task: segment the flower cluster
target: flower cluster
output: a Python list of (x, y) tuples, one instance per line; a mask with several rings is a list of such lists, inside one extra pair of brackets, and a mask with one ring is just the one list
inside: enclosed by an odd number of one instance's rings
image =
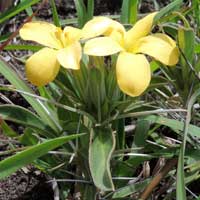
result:
[(95, 56), (106, 56), (119, 53), (116, 65), (116, 74), (119, 87), (123, 92), (131, 96), (139, 96), (149, 85), (151, 77), (150, 65), (145, 55), (148, 55), (166, 65), (171, 66), (175, 65), (178, 61), (179, 56), (179, 52), (177, 47), (175, 41), (165, 34), (159, 33), (147, 35), (151, 32), (153, 24), (153, 19), (156, 13), (152, 13), (137, 22), (130, 30), (126, 31), (122, 24), (116, 21), (106, 17), (96, 17), (86, 23), (82, 30), (68, 26), (62, 30), (52, 24), (44, 22), (31, 22), (24, 25), (20, 31), (20, 36), (25, 40), (31, 40), (47, 46), (31, 56), (26, 63), (26, 72), (28, 80), (36, 86), (42, 86), (54, 80), (59, 70), (60, 65), (66, 68), (76, 70), (80, 69), (80, 62), (82, 55), (80, 40), (86, 41), (83, 50), (84, 54)]

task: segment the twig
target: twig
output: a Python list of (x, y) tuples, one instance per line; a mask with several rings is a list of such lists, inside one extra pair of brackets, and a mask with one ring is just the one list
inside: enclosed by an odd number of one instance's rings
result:
[(56, 181), (57, 182), (73, 182), (78, 183), (76, 182), (87, 184), (92, 184), (92, 182), (90, 181), (78, 179), (52, 179), (54, 180), (47, 181), (47, 183)]
[(48, 0), (43, 0), (41, 4), (39, 5), (37, 9), (32, 15), (27, 17), (22, 25), (13, 33), (11, 35), (1, 46), (0, 44), (0, 51), (1, 51), (9, 44), (12, 39), (18, 35), (19, 31), (25, 23), (30, 22), (34, 16), (36, 16), (41, 8), (46, 4)]
[(163, 179), (172, 168), (176, 165), (177, 165), (177, 158), (172, 158), (174, 159), (169, 160), (162, 169), (152, 180), (144, 191), (141, 195), (139, 199), (144, 200), (146, 200), (149, 196), (155, 187), (160, 183), (161, 179)]

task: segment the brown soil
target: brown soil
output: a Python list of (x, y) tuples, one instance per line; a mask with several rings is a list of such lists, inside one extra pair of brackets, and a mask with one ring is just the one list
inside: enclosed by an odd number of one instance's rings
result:
[(47, 180), (43, 174), (38, 171), (29, 171), (28, 173), (24, 173), (23, 170), (18, 171), (8, 178), (2, 181), (0, 181), (0, 200), (53, 200), (53, 193), (52, 189), (50, 185), (46, 183)]

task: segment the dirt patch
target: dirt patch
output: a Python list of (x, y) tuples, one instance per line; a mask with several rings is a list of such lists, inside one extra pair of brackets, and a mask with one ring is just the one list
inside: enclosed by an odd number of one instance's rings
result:
[(51, 185), (46, 183), (47, 181), (46, 177), (40, 172), (36, 171), (32, 171), (28, 173), (25, 173), (21, 170), (18, 171), (8, 178), (2, 181), (0, 181), (0, 200), (53, 200), (53, 192), (51, 186)]

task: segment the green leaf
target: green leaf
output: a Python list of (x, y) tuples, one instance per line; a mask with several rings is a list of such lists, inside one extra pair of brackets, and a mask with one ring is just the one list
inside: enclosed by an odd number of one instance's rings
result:
[(133, 24), (135, 23), (137, 19), (137, 15), (138, 5), (139, 0), (123, 0), (121, 11), (120, 21), (123, 23), (128, 23)]
[[(79, 28), (82, 28), (87, 21), (91, 19), (92, 19), (94, 12), (94, 0), (86, 0), (88, 1), (80, 0), (74, 0), (77, 13), (78, 20), (77, 18)], [(85, 4), (87, 3), (87, 8)]]
[(197, 98), (200, 94), (200, 89), (198, 89), (191, 97), (189, 100), (187, 108), (187, 114), (184, 126), (184, 130), (183, 141), (181, 147), (178, 161), (177, 178), (177, 183), (176, 190), (177, 200), (184, 200), (188, 199), (186, 197), (185, 183), (184, 176), (184, 157), (186, 146), (187, 139), (189, 131), (189, 124), (191, 120), (191, 114), (193, 105), (195, 102)]
[(91, 173), (94, 183), (97, 187), (103, 191), (107, 191), (114, 190), (114, 186), (112, 180), (110, 169), (110, 162), (111, 156), (115, 147), (115, 137), (111, 129), (107, 128), (102, 129), (98, 128), (92, 130), (91, 134), (89, 150), (89, 164)]
[(194, 48), (195, 52), (195, 53), (200, 54), (200, 44), (195, 44), (195, 50)]
[(94, 12), (94, 0), (88, 0), (87, 3), (87, 20), (89, 20), (93, 18)]
[(195, 41), (195, 37), (194, 30), (191, 28), (186, 28), (188, 29), (181, 27), (179, 27), (178, 30), (178, 34), (179, 46), (187, 59), (188, 59), (189, 62), (192, 63), (194, 58), (193, 59), (194, 55)]
[[(51, 82), (49, 85), (49, 87), (42, 86), (38, 87), (38, 89), (40, 96), (45, 98), (46, 99), (51, 100), (49, 101), (54, 101), (54, 99), (51, 94), (49, 90)], [(57, 113), (57, 107), (52, 103), (47, 103), (45, 104), (49, 107), (48, 108), (52, 110), (52, 115), (55, 120), (56, 118), (58, 122)], [(57, 90), (57, 89), (58, 88), (54, 89)]]
[[(53, 129), (57, 131), (61, 131), (60, 130), (56, 124), (55, 121), (55, 119), (52, 119), (51, 113), (50, 113), (45, 104), (38, 99), (36, 99), (30, 96), (23, 94), (22, 95), (29, 103), (38, 114), (43, 122), (47, 124)], [(27, 85), (24, 81), (20, 79), (16, 72), (6, 63), (5, 63), (1, 57), (0, 58), (0, 73), (12, 84), (17, 88), (15, 89), (21, 90), (30, 94), (34, 94), (33, 90), (29, 87)]]
[(167, 7), (162, 8), (156, 15), (154, 18), (154, 22), (155, 24), (158, 20), (159, 22), (159, 19), (168, 14), (171, 14), (171, 12), (179, 8), (183, 2), (183, 0), (176, 0), (174, 1), (166, 6)]
[(31, 6), (32, 5), (37, 3), (41, 0), (24, 0), (24, 1), (18, 4), (17, 6), (13, 7), (7, 11), (1, 14), (0, 15), (0, 24), (12, 17), (24, 10)]
[(84, 185), (82, 191), (81, 195), (82, 194), (83, 194), (82, 197), (82, 199), (88, 200), (92, 199), (90, 200), (96, 199), (96, 193), (94, 185)]
[(84, 3), (83, 0), (74, 0), (77, 13), (78, 19), (78, 24), (79, 28), (82, 28), (86, 22), (87, 20), (87, 11)]
[(0, 35), (0, 42), (3, 42), (7, 40), (11, 34), (12, 33), (8, 33), (4, 35)]
[(54, 24), (58, 27), (60, 27), (60, 22), (56, 7), (55, 1), (54, 0), (50, 0), (51, 7), (52, 11)]
[(8, 50), (26, 50), (35, 51), (39, 51), (42, 47), (43, 46), (35, 45), (19, 45), (11, 44), (13, 45), (8, 45), (3, 49)]
[[(177, 120), (165, 118), (165, 117), (153, 115), (149, 115), (151, 116), (145, 117), (145, 120), (149, 120), (151, 124), (152, 123), (155, 123), (167, 126), (177, 131), (183, 131), (184, 129), (184, 123)], [(192, 135), (193, 136), (200, 137), (200, 128), (194, 125), (189, 124), (191, 125), (189, 125), (188, 133)]]
[(54, 139), (48, 140), (42, 143), (29, 148), (23, 151), (4, 160), (0, 162), (0, 179), (4, 178), (8, 176), (22, 167), (33, 162), (36, 159), (44, 155), (49, 151), (63, 145), (64, 143), (68, 142), (68, 141), (84, 135), (85, 134), (78, 134), (76, 135), (71, 135), (69, 136), (61, 137)]
[(145, 181), (139, 182), (132, 184), (130, 184), (127, 186), (117, 189), (114, 193), (112, 197), (114, 199), (119, 198), (123, 198), (128, 196), (136, 192), (141, 192), (143, 189), (144, 191), (144, 189), (150, 181), (150, 179), (146, 179)]
[(178, 38), (179, 46), (181, 50), (181, 51), (184, 55), (185, 58), (184, 59), (182, 55), (180, 61), (181, 63), (182, 75), (184, 82), (184, 88), (187, 88), (190, 84), (189, 80), (192, 78), (194, 77), (188, 76), (190, 68), (189, 68), (187, 63), (185, 60), (186, 58), (189, 63), (193, 64), (194, 58), (194, 52), (195, 40), (195, 36), (194, 32), (192, 28), (187, 28), (187, 29), (182, 27), (183, 28), (179, 27), (181, 28), (178, 28)]
[(4, 121), (1, 123), (1, 128), (4, 134), (5, 135), (9, 137), (15, 137), (19, 135)]
[(138, 119), (135, 132), (134, 139), (134, 143), (137, 147), (141, 147), (145, 146), (146, 142), (146, 140), (150, 126), (150, 122), (148, 120), (142, 119)]
[(49, 128), (51, 127), (47, 127), (39, 117), (30, 111), (20, 106), (12, 105), (0, 105), (0, 117), (4, 120), (12, 121), (23, 125), (32, 127), (40, 130), (47, 133), (50, 131), (51, 132), (53, 132), (54, 131)]
[(200, 4), (199, 0), (194, 0), (190, 3), (192, 3), (192, 7), (195, 9), (193, 9), (194, 13), (194, 17), (192, 18), (196, 21), (195, 25), (196, 23), (196, 31), (198, 38), (200, 35)]
[(117, 149), (123, 149), (125, 144), (125, 129), (124, 131), (125, 123), (125, 119), (120, 119), (116, 121), (116, 128), (117, 132), (116, 137)]
[[(29, 16), (31, 16), (33, 14), (33, 10), (32, 10), (31, 6), (27, 8), (26, 7), (26, 11)], [(25, 0), (21, 0), (21, 2), (27, 1)]]
[(153, 72), (157, 70), (157, 68), (158, 70), (160, 66), (158, 62), (153, 60), (153, 61), (150, 62), (151, 72)]
[(24, 135), (21, 135), (19, 139), (20, 143), (26, 146), (30, 146), (35, 145), (37, 144), (39, 139), (38, 138), (36, 135), (34, 135), (35, 132), (30, 128), (26, 128), (23, 134)]

